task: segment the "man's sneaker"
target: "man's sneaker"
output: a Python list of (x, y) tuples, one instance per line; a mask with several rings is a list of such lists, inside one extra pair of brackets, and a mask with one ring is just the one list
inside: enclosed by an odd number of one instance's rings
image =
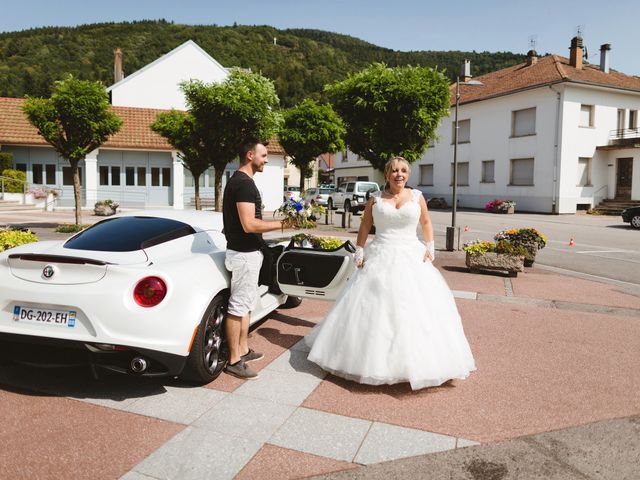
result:
[(228, 364), (224, 370), (226, 373), (241, 379), (254, 379), (258, 377), (258, 373), (249, 368), (244, 361), (240, 360), (234, 364)]
[(258, 352), (253, 351), (255, 350), (249, 349), (248, 353), (242, 356), (241, 360), (247, 363), (263, 358), (264, 357), (263, 353)]

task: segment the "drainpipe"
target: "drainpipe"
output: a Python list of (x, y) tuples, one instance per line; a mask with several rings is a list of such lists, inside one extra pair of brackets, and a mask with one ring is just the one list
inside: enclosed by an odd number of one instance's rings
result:
[(553, 175), (552, 205), (552, 213), (557, 215), (558, 211), (557, 199), (558, 193), (558, 166), (559, 162), (558, 158), (559, 154), (559, 139), (560, 117), (561, 93), (553, 88), (553, 85), (549, 85), (549, 88), (556, 93), (556, 97), (557, 101), (556, 106), (556, 125), (554, 139), (554, 152)]

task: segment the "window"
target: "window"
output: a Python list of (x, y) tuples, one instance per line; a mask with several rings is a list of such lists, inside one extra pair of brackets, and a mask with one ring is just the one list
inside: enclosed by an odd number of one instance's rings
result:
[(618, 109), (617, 114), (617, 130), (623, 130), (625, 127), (625, 109)]
[(138, 167), (137, 170), (137, 185), (140, 186), (146, 186), (146, 167)]
[(135, 184), (135, 168), (133, 167), (129, 166), (125, 167), (125, 184), (128, 186), (134, 186)]
[(16, 163), (15, 168), (15, 169), (26, 173), (27, 169), (27, 164), (25, 163)]
[(523, 159), (511, 159), (511, 168), (510, 185), (519, 186), (534, 186), (534, 158), (525, 158)]
[(55, 185), (56, 183), (56, 165), (54, 164), (46, 164), (45, 166), (45, 170), (46, 184), (49, 185)]
[(594, 109), (593, 105), (581, 105), (580, 113), (579, 126), (582, 127), (593, 127), (593, 109)]
[(433, 186), (433, 164), (429, 164), (427, 165), (420, 165), (420, 185)]
[[(470, 143), (470, 118), (465, 120), (458, 120), (458, 143)], [(455, 141), (455, 122), (452, 122), (452, 145)]]
[(120, 177), (120, 167), (118, 166), (112, 166), (111, 169), (111, 185), (114, 186), (118, 186), (121, 184)]
[[(469, 186), (469, 162), (457, 162), (457, 186)], [(453, 183), (453, 162), (451, 165), (451, 180), (450, 185), (454, 184)]]
[(33, 164), (32, 167), (32, 183), (35, 184), (42, 184), (43, 182), (43, 165), (41, 164)]
[[(171, 169), (169, 168), (162, 168), (162, 186), (165, 187), (170, 187), (171, 185)], [(201, 175), (201, 179), (204, 180), (202, 177)]]
[(577, 186), (591, 186), (590, 172), (591, 162), (591, 158), (583, 157), (578, 158), (577, 182)]
[(515, 111), (512, 112), (512, 136), (517, 137), (531, 135), (536, 135), (536, 107)]
[[(63, 180), (63, 185), (73, 186), (73, 173), (72, 169), (69, 165), (68, 167), (64, 167), (62, 168)], [(78, 166), (78, 170), (80, 181), (80, 185), (82, 185), (82, 168)]]
[(495, 165), (495, 161), (491, 160), (483, 161), (482, 160), (481, 182), (484, 183), (495, 183), (494, 175)]
[(631, 129), (636, 129), (638, 126), (638, 111), (636, 110), (630, 110), (629, 113), (629, 119), (628, 128)]
[(109, 167), (107, 166), (100, 166), (99, 169), (99, 185), (104, 186), (110, 185), (109, 184)]
[[(160, 169), (157, 167), (152, 167), (151, 170), (151, 186), (160, 186)], [(193, 181), (193, 177), (191, 177), (192, 179), (192, 183)]]
[(354, 190), (354, 183), (349, 183), (348, 185), (347, 183), (346, 192), (348, 193), (352, 193)]

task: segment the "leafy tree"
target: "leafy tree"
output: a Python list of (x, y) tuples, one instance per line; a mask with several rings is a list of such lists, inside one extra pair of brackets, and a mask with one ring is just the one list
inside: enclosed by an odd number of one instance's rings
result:
[(189, 111), (193, 118), (196, 136), (202, 139), (202, 150), (208, 157), (208, 164), (214, 168), (215, 209), (220, 212), (222, 205), (222, 176), (227, 164), (237, 158), (237, 148), (248, 139), (258, 139), (266, 142), (276, 134), (281, 122), (281, 115), (275, 111), (279, 101), (272, 81), (258, 74), (236, 69), (223, 82), (206, 84), (200, 81), (184, 82), (181, 86), (184, 92)]
[(1, 152), (0, 150), (0, 172), (1, 172), (6, 169), (12, 169), (13, 167), (13, 154), (10, 152)]
[(204, 149), (205, 142), (201, 136), (204, 132), (197, 129), (193, 116), (189, 113), (179, 112), (173, 109), (172, 111), (159, 113), (151, 126), (151, 129), (163, 136), (177, 151), (185, 166), (191, 173), (194, 179), (195, 195), (195, 206), (197, 210), (201, 210), (201, 204), (199, 178), (205, 172), (209, 165), (209, 157)]
[(284, 122), (279, 134), (279, 141), (287, 152), (292, 158), (292, 162), (300, 171), (300, 190), (304, 191), (304, 180), (312, 175), (314, 162), (318, 156), (324, 153), (333, 153), (344, 149), (344, 141), (345, 129), (342, 121), (330, 105), (326, 104), (322, 105), (312, 100), (307, 99), (284, 113)]
[(418, 159), (427, 147), (429, 140), (434, 138), (436, 129), (442, 117), (449, 113), (451, 95), (447, 79), (444, 74), (434, 69), (423, 67), (403, 67), (389, 68), (384, 64), (378, 63), (326, 88), (336, 110), (344, 120), (347, 129), (346, 140), (350, 150), (368, 160), (374, 168), (382, 171), (387, 160), (392, 156), (399, 155), (412, 162)]
[(43, 137), (61, 156), (69, 161), (73, 172), (75, 211), (75, 220), (77, 225), (81, 225), (81, 203), (80, 178), (78, 165), (80, 161), (84, 160), (87, 154), (101, 146), (109, 137), (119, 131), (123, 121), (112, 112), (105, 87), (97, 82), (76, 79), (72, 76), (68, 76), (63, 80), (55, 83), (51, 98), (27, 98), (23, 109), (29, 120)]

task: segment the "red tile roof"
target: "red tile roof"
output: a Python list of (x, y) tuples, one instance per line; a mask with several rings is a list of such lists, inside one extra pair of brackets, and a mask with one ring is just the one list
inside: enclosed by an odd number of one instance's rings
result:
[[(524, 63), (473, 78), (484, 85), (460, 85), (460, 104), (474, 102), (518, 92), (529, 89), (563, 82), (587, 84), (631, 91), (640, 93), (640, 77), (631, 76), (612, 70), (608, 73), (601, 71), (599, 67), (591, 64), (585, 63), (582, 69), (577, 69), (569, 64), (569, 59), (556, 55), (552, 55), (539, 58), (537, 62), (531, 65)], [(452, 106), (455, 102), (455, 82), (451, 85), (452, 95)]]
[[(113, 110), (123, 121), (122, 129), (102, 145), (109, 148), (156, 150), (173, 150), (172, 146), (160, 135), (149, 129), (157, 114), (166, 110), (130, 107), (114, 106)], [(48, 145), (46, 141), (39, 135), (37, 130), (28, 120), (22, 109), (25, 100), (21, 98), (0, 98), (0, 145)], [(285, 151), (276, 138), (269, 140), (268, 150), (271, 155), (286, 155)]]
[[(103, 146), (113, 148), (128, 148), (158, 150), (172, 150), (171, 145), (161, 136), (150, 129), (150, 125), (154, 121), (157, 114), (164, 110), (114, 106), (113, 110), (123, 121), (123, 125), (120, 131), (110, 138)], [(24, 99), (18, 98), (0, 98), (0, 144), (25, 145), (47, 145), (46, 141), (38, 134), (37, 129), (33, 127), (22, 110)]]

